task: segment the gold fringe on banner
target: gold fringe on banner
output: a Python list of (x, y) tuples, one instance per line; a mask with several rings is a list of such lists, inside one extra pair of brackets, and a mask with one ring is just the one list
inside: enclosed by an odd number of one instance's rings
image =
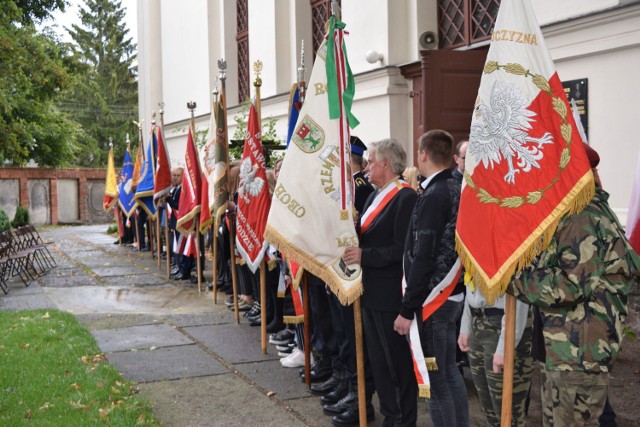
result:
[(426, 398), (430, 398), (430, 385), (423, 384), (419, 384), (419, 397)]
[(300, 324), (304, 322), (304, 315), (299, 315), (301, 316), (283, 316), (283, 323), (288, 324)]
[(429, 371), (437, 371), (439, 370), (436, 359), (435, 357), (426, 357), (425, 360), (428, 372)]
[(548, 216), (506, 261), (493, 277), (488, 277), (485, 271), (479, 268), (477, 262), (473, 257), (456, 232), (456, 250), (459, 255), (466, 272), (470, 275), (485, 297), (489, 305), (493, 305), (497, 298), (504, 294), (514, 274), (521, 272), (524, 268), (532, 263), (534, 259), (548, 247), (556, 231), (558, 225), (563, 216), (567, 214), (572, 215), (581, 211), (588, 205), (595, 193), (595, 181), (590, 169), (575, 185), (565, 197)]
[(339, 300), (342, 305), (351, 305), (363, 292), (361, 281), (356, 283), (348, 290), (338, 285), (334, 282), (334, 278), (329, 272), (328, 267), (320, 263), (314, 258), (310, 256), (292, 244), (268, 224), (264, 236), (266, 240), (272, 244), (279, 250), (308, 271), (322, 280), (329, 286), (332, 292)]

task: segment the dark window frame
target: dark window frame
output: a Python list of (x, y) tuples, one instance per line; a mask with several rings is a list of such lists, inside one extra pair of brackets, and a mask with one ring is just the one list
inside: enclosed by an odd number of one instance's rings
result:
[(500, 4), (500, 0), (438, 0), (438, 26), (439, 48), (447, 49), (451, 49), (468, 46), (490, 39), (494, 27), (498, 9)]

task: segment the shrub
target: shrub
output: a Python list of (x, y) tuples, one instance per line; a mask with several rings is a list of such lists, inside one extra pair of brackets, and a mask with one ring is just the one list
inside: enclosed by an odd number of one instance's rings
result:
[(0, 232), (3, 232), (10, 229), (11, 227), (10, 221), (5, 211), (1, 209), (0, 210)]
[(14, 228), (18, 228), (25, 225), (29, 225), (29, 214), (28, 209), (22, 206), (18, 206), (16, 210), (14, 218), (10, 225)]
[(108, 229), (107, 230), (107, 234), (114, 234), (118, 232), (118, 227), (119, 226), (111, 224), (113, 225), (109, 225)]

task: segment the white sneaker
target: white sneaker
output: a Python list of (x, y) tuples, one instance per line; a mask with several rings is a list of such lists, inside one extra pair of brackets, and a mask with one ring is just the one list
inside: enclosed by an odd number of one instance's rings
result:
[[(297, 348), (294, 348), (292, 352), (289, 356), (280, 359), (280, 362), (283, 367), (296, 368), (304, 366), (305, 362), (305, 357), (304, 352)], [(313, 364), (313, 355), (311, 355), (311, 364)]]

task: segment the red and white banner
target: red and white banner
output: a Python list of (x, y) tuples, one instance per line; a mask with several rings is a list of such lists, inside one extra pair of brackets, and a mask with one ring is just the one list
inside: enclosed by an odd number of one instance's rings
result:
[(200, 211), (201, 181), (202, 177), (198, 155), (195, 145), (192, 128), (189, 126), (187, 143), (185, 155), (185, 169), (183, 175), (176, 228), (178, 232), (187, 235), (191, 233), (194, 229), (196, 220), (199, 216)]
[(561, 217), (567, 213), (582, 210), (594, 194), (594, 181), (581, 139), (563, 88), (528, 0), (503, 0), (499, 10), (474, 110), (466, 159), (466, 168), (458, 218), (456, 243), (467, 272), (471, 273), (490, 303), (505, 290), (512, 275), (529, 263), (547, 246)]
[(268, 245), (264, 238), (267, 219), (271, 205), (271, 197), (268, 186), (264, 153), (261, 138), (260, 128), (255, 107), (251, 105), (249, 113), (247, 128), (247, 134), (244, 144), (239, 179), (236, 219), (236, 248), (246, 262), (252, 272), (256, 271), (263, 258)]
[(160, 199), (168, 194), (172, 186), (171, 179), (171, 169), (170, 160), (164, 138), (162, 128), (157, 125), (154, 130), (157, 143), (157, 164), (154, 183), (154, 188), (153, 201), (157, 204)]

